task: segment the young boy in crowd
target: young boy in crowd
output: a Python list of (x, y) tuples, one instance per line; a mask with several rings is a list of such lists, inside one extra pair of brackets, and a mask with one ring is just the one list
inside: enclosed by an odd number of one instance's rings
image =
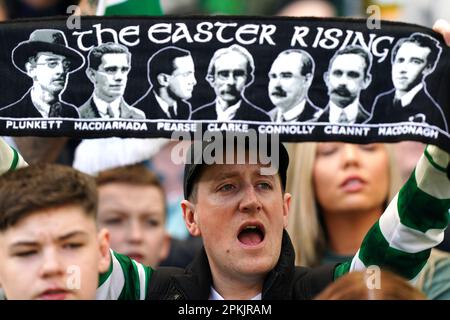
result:
[(165, 229), (166, 213), (165, 193), (156, 175), (147, 169), (144, 165), (136, 164), (101, 171), (96, 178), (99, 196), (98, 222), (100, 227), (108, 229), (110, 236), (110, 243), (113, 250), (129, 257), (145, 265), (155, 267), (168, 256), (170, 245), (170, 238)]

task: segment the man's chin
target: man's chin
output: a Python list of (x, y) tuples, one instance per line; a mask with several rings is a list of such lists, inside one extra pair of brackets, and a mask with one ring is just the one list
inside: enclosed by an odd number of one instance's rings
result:
[(330, 100), (338, 106), (342, 108), (344, 108), (348, 106), (349, 105), (354, 102), (354, 99), (348, 98), (344, 98), (340, 96), (333, 98)]
[(269, 261), (258, 261), (258, 259), (249, 259), (249, 261), (241, 261), (244, 263), (242, 263), (236, 268), (239, 272), (239, 273), (253, 277), (257, 276), (259, 275), (264, 276), (272, 270), (274, 266), (274, 264)]

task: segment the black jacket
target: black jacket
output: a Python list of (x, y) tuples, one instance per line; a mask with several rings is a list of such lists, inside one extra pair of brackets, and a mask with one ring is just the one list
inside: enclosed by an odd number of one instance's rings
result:
[[(321, 114), (322, 110), (316, 106), (308, 99), (307, 99), (305, 104), (304, 109), (302, 112), (293, 122), (304, 122), (315, 121), (317, 116)], [(271, 117), (272, 122), (276, 122), (277, 118), (278, 110), (278, 108), (274, 108), (269, 112), (269, 116)]]
[[(0, 117), (23, 118), (43, 118), (42, 114), (37, 110), (32, 101), (31, 96), (31, 88), (21, 99), (17, 101), (12, 104), (0, 109)], [(61, 111), (58, 117), (67, 118), (79, 118), (78, 112), (75, 106), (62, 101), (58, 101), (61, 105)]]
[[(244, 99), (242, 99), (240, 106), (237, 110), (233, 120), (261, 121), (268, 122), (270, 121), (270, 117), (262, 110), (252, 105)], [(217, 120), (218, 116), (216, 110), (216, 100), (210, 103), (200, 107), (193, 112), (191, 119), (194, 120)]]
[(422, 122), (422, 121), (431, 125), (435, 125), (448, 132), (448, 127), (445, 120), (445, 116), (438, 104), (434, 101), (425, 89), (420, 90), (414, 97), (409, 105), (403, 107), (394, 105), (395, 89), (393, 89), (380, 95), (375, 99), (371, 119), (367, 122), (376, 124), (381, 123), (387, 123), (406, 122), (410, 121), (417, 122)]
[[(295, 300), (312, 299), (330, 283), (333, 281), (334, 271), (334, 266), (325, 266), (312, 269), (304, 267), (295, 267), (295, 255), (293, 247), (289, 237), (285, 230), (283, 236), (281, 253), (278, 263), (274, 268), (267, 276), (264, 282), (262, 296), (262, 300), (278, 300), (282, 299), (291, 300)], [(186, 269), (163, 267), (156, 270), (152, 275), (148, 290), (147, 298), (151, 300), (207, 300), (210, 294), (212, 278), (207, 256), (203, 248), (195, 259)]]
[[(160, 106), (155, 96), (155, 92), (152, 90), (132, 105), (134, 107), (143, 111), (144, 111), (146, 119), (157, 119), (166, 120), (170, 119)], [(191, 108), (190, 104), (181, 100), (177, 100), (177, 116), (175, 120), (189, 120), (191, 115)]]
[[(364, 123), (369, 119), (370, 115), (362, 106), (363, 105), (359, 104), (357, 117), (356, 118), (355, 123), (357, 124)], [(329, 104), (323, 109), (323, 113), (321, 113), (316, 122), (330, 122), (330, 106)]]

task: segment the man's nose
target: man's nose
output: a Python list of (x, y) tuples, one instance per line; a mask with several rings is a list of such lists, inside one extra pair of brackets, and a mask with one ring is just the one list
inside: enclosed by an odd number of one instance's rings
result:
[(236, 81), (234, 74), (231, 72), (226, 76), (225, 81), (225, 83), (229, 85), (233, 85)]
[(61, 259), (61, 258), (58, 253), (56, 248), (51, 248), (43, 251), (43, 262), (41, 267), (40, 274), (42, 278), (48, 278), (56, 276), (59, 276), (64, 274), (63, 265)]
[(271, 86), (276, 89), (281, 89), (281, 85), (280, 78), (278, 77), (274, 78), (271, 78), (270, 81)]
[(127, 233), (128, 237), (127, 237), (129, 242), (132, 243), (140, 243), (142, 240), (143, 235), (142, 230), (142, 228), (139, 222), (134, 220), (129, 223)]
[(62, 74), (67, 72), (62, 63), (58, 63), (56, 67), (54, 69), (57, 74)]
[(114, 76), (114, 80), (118, 81), (122, 81), (125, 78), (126, 74), (125, 72), (119, 71), (115, 73)]
[(197, 81), (195, 75), (192, 75), (191, 77), (191, 81), (192, 85), (196, 85), (197, 83)]
[(239, 208), (241, 212), (250, 213), (258, 212), (262, 209), (262, 205), (258, 196), (255, 190), (254, 186), (250, 185), (243, 190), (243, 195), (240, 202)]

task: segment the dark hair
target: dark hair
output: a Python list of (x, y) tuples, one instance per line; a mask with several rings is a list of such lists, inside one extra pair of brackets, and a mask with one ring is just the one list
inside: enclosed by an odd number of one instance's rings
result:
[(392, 51), (391, 61), (393, 65), (398, 51), (401, 46), (405, 43), (412, 43), (416, 44), (420, 47), (428, 48), (432, 51), (427, 55), (427, 65), (434, 69), (437, 63), (437, 61), (442, 49), (441, 48), (438, 41), (430, 36), (424, 34), (414, 33), (410, 37), (401, 39), (397, 42)]
[(341, 55), (350, 54), (355, 54), (360, 56), (364, 59), (365, 63), (364, 74), (367, 78), (369, 71), (372, 64), (372, 60), (371, 56), (365, 49), (360, 46), (354, 45), (350, 45), (336, 52), (334, 56), (332, 58), (330, 62), (330, 67), (336, 58)]
[(101, 64), (103, 55), (108, 54), (126, 54), (129, 62), (131, 58), (131, 54), (126, 46), (125, 46), (111, 42), (108, 42), (95, 47), (89, 52), (88, 57), (88, 67), (98, 71), (98, 68)]
[(45, 209), (71, 205), (76, 205), (81, 207), (87, 216), (96, 219), (98, 198), (95, 182), (93, 178), (70, 167), (56, 164), (38, 164), (5, 173), (4, 175), (0, 176), (0, 231), (4, 231), (18, 222), (37, 211)]
[[(151, 171), (141, 164), (133, 164), (135, 165), (130, 165), (118, 167), (102, 171), (98, 174), (96, 178), (96, 182), (98, 187), (111, 183), (122, 183), (141, 186), (153, 186), (160, 190), (165, 200), (165, 193), (160, 181), (156, 175)], [(164, 207), (166, 205), (164, 200)]]
[(148, 64), (148, 75), (150, 83), (153, 87), (153, 88), (157, 89), (161, 87), (157, 79), (158, 75), (163, 74), (171, 75), (175, 69), (175, 65), (174, 63), (175, 59), (181, 57), (190, 56), (190, 52), (186, 50), (179, 48), (170, 46), (162, 49), (158, 51), (149, 59)]

